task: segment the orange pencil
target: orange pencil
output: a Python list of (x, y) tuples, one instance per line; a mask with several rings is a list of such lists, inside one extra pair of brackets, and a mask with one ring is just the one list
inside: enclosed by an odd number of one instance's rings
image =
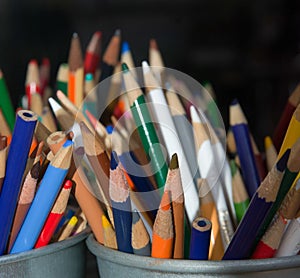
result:
[(161, 202), (155, 221), (153, 228), (152, 243), (152, 249), (151, 256), (157, 258), (173, 258), (173, 248), (174, 234), (173, 227), (172, 212), (170, 202), (170, 198), (169, 191), (164, 191)]

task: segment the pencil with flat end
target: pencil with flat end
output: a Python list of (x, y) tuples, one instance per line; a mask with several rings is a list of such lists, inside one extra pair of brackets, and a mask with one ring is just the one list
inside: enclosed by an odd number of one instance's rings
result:
[(33, 136), (37, 120), (37, 115), (31, 111), (27, 110), (19, 110), (17, 113), (17, 117), (10, 145), (6, 163), (6, 170), (0, 197), (0, 217), (1, 221), (0, 228), (0, 254), (3, 254), (6, 248), (9, 235), (13, 223), (13, 219), (17, 203), (19, 193), (22, 183), (23, 174), (26, 167), (27, 160)]
[(192, 228), (191, 237), (190, 248), (190, 252), (189, 259), (194, 260), (207, 260), (208, 258), (210, 242), (211, 230), (212, 226), (211, 222), (207, 219), (202, 217), (198, 217), (193, 221)]

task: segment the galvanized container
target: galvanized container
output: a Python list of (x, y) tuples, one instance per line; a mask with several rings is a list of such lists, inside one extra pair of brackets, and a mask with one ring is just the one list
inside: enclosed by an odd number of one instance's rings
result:
[(50, 244), (44, 247), (17, 254), (0, 256), (0, 278), (15, 277), (22, 278), (20, 277), (41, 278), (39, 277), (48, 278), (56, 278), (60, 277), (69, 278), (80, 278), (85, 277), (86, 265), (85, 257), (86, 255), (86, 249), (85, 240), (89, 234), (89, 230), (86, 230), (77, 235), (63, 241)]
[(203, 261), (183, 260), (157, 259), (149, 257), (144, 257), (125, 253), (107, 248), (98, 243), (91, 234), (86, 241), (89, 250), (96, 256), (97, 260), (99, 275), (103, 278), (150, 277), (181, 277), (179, 278), (188, 277), (269, 277), (273, 278), (278, 277), (282, 278), (293, 277), (299, 277), (300, 269), (300, 256), (280, 258), (257, 260), (225, 261)]

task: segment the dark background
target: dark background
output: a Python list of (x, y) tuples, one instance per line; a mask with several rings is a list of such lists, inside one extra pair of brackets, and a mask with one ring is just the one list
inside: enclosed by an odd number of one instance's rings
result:
[(218, 1), (204, 0), (193, 1), (189, 0), (143, 0), (74, 0), (43, 0), (13, 1), (1, 0), (0, 9), (0, 66), (4, 73), (6, 81), (16, 107), (20, 97), (24, 92), (24, 86), (27, 64), (30, 59), (35, 58), (40, 61), (45, 56), (50, 58), (52, 83), (54, 83), (59, 63), (67, 61), (69, 46), (72, 34), (75, 30), (79, 35), (84, 49), (95, 31), (100, 30), (103, 34), (103, 49), (117, 27), (121, 29), (123, 39), (129, 42), (137, 66), (148, 57), (148, 43), (150, 38), (156, 38), (167, 67), (176, 69), (190, 75), (200, 82), (209, 81), (213, 84), (217, 97), (218, 104), (226, 125), (228, 124), (228, 105), (233, 98), (238, 97), (248, 119), (251, 129), (261, 149), (264, 136), (272, 133), (288, 96), (300, 78), (300, 1), (292, 0), (241, 1), (235, 0)]

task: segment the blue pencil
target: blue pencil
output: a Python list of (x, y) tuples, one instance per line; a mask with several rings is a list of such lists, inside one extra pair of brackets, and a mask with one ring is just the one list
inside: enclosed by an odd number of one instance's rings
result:
[(198, 217), (193, 221), (192, 226), (191, 236), (190, 243), (190, 248), (189, 259), (196, 260), (206, 260), (208, 259), (210, 240), (212, 224), (211, 223), (208, 219), (202, 217)]
[(260, 183), (260, 179), (256, 164), (252, 147), (250, 137), (247, 121), (244, 116), (243, 112), (237, 100), (234, 100), (230, 106), (230, 125), (233, 132), (236, 144), (238, 154), (240, 161), (242, 171), (247, 191), (250, 198), (254, 195)]
[(129, 187), (126, 180), (121, 168), (118, 164), (117, 158), (117, 154), (113, 151), (111, 155), (110, 171), (109, 192), (109, 196), (110, 196), (113, 214), (115, 230), (116, 234), (118, 250), (128, 253), (133, 253), (131, 242), (131, 231), (132, 219), (131, 204), (129, 192)]
[(59, 192), (70, 166), (72, 156), (73, 142), (68, 140), (65, 143), (52, 160), (47, 169), (32, 203), (27, 214), (20, 231), (12, 248), (11, 253), (12, 254), (30, 250), (34, 247), (36, 241), (43, 227), (43, 226)]
[(1, 193), (0, 200), (0, 255), (2, 255), (5, 251), (8, 239), (12, 225), (17, 203), (22, 180), (34, 132), (37, 120), (37, 115), (31, 111), (21, 110), (17, 114), (17, 116), (6, 164), (6, 171)]
[(286, 168), (290, 152), (289, 148), (273, 167), (261, 184), (252, 198), (247, 210), (234, 235), (223, 257), (223, 260), (231, 260), (246, 259), (250, 258), (252, 252), (255, 247), (256, 239), (263, 224), (276, 199), (277, 194)]

